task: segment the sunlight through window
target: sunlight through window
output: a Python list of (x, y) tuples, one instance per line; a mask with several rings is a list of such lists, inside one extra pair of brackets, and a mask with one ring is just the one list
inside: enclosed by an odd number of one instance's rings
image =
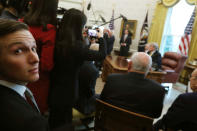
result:
[(184, 0), (179, 0), (181, 1), (174, 6), (175, 7), (169, 8), (166, 20), (165, 25), (164, 31), (162, 39), (160, 51), (162, 55), (166, 52), (169, 51), (177, 52), (178, 48), (181, 38), (181, 37), (184, 33), (185, 28), (187, 24), (188, 23), (193, 11), (195, 6), (194, 5), (190, 5)]

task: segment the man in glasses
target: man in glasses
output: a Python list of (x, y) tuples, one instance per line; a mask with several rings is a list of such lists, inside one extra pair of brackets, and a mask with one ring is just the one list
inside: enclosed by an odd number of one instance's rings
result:
[(196, 114), (197, 108), (197, 69), (196, 69), (192, 72), (190, 80), (190, 86), (193, 91), (192, 93), (186, 93), (179, 95), (168, 110), (166, 114), (163, 117), (163, 118), (158, 121), (154, 126), (155, 131), (159, 131), (157, 130), (162, 129), (166, 130), (168, 128), (175, 130), (192, 131), (197, 130), (197, 112)]

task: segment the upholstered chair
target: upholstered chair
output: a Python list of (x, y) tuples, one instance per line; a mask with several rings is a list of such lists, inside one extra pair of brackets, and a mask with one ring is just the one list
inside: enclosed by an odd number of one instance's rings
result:
[(184, 67), (187, 57), (187, 56), (179, 54), (180, 53), (172, 52), (166, 52), (163, 57), (162, 60), (162, 70), (166, 71), (167, 73), (162, 82), (163, 83), (176, 83), (178, 81), (180, 74)]

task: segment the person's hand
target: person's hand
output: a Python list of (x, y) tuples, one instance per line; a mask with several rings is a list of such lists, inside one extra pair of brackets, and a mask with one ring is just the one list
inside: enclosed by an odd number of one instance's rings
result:
[(121, 43), (121, 46), (126, 46), (126, 43)]
[(97, 32), (97, 37), (99, 38), (103, 37), (102, 36), (100, 32)]

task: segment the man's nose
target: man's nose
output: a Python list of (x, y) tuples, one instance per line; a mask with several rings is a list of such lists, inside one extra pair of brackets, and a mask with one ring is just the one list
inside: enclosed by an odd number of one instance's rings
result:
[(35, 52), (31, 51), (29, 55), (29, 61), (32, 63), (39, 63), (39, 58), (37, 52)]

